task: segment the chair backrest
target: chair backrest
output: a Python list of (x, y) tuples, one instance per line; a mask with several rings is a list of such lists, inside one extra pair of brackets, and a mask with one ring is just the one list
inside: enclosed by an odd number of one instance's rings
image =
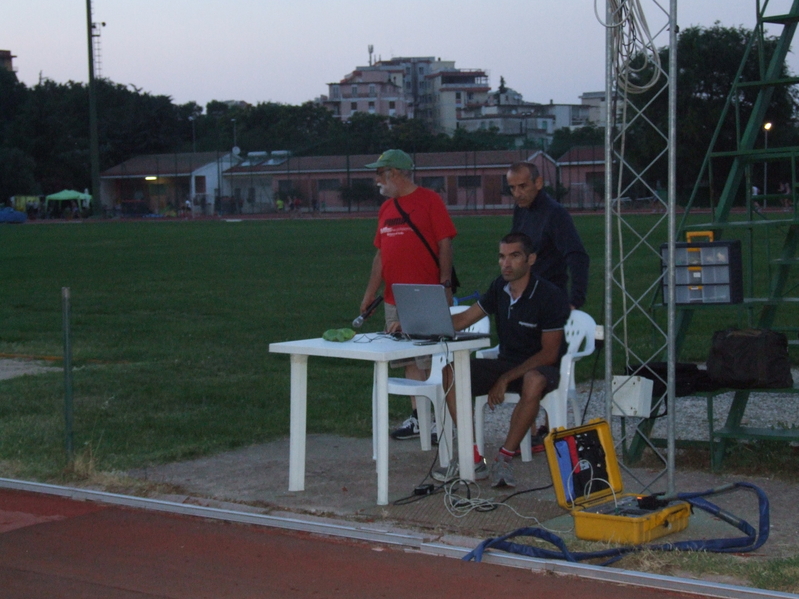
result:
[(578, 310), (572, 310), (569, 318), (564, 328), (564, 333), (568, 346), (567, 353), (580, 357), (593, 353), (595, 346), (595, 338), (596, 324), (593, 318), (585, 312)]
[[(464, 330), (464, 331), (485, 334), (490, 334), (490, 320), (488, 316), (484, 316), (483, 318)], [(466, 311), (471, 306), (465, 305), (454, 305), (450, 307), (450, 313), (455, 314)]]

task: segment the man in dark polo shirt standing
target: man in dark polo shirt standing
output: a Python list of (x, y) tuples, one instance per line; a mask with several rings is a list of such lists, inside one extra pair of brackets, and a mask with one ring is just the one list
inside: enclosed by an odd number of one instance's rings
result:
[[(455, 330), (462, 330), (488, 315), (493, 315), (499, 339), (499, 359), (471, 359), (471, 382), (473, 395), (488, 395), (488, 405), (492, 408), (504, 402), (505, 391), (520, 393), (520, 400), (514, 409), (506, 438), (490, 468), (491, 486), (515, 486), (516, 482), (510, 464), (526, 432), (535, 421), (542, 397), (559, 385), (559, 362), (565, 350), (563, 330), (570, 313), (568, 298), (558, 287), (531, 273), (536, 257), (535, 249), (529, 237), (522, 233), (510, 233), (503, 238), (499, 247), (499, 262), (501, 274), (475, 304), (463, 312), (453, 315)], [(456, 418), (455, 394), (450, 368), (444, 368), (444, 379), (448, 406), (454, 422)], [(444, 482), (458, 477), (457, 461), (452, 459), (449, 468), (435, 471), (433, 477)], [(486, 478), (489, 473), (484, 458), (475, 451), (475, 475), (477, 479)]]

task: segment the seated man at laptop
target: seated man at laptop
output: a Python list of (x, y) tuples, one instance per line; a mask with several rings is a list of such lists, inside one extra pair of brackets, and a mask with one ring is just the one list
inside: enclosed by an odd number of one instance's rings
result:
[[(559, 361), (564, 352), (564, 326), (570, 314), (570, 306), (566, 294), (554, 285), (532, 274), (530, 268), (536, 260), (535, 249), (529, 237), (522, 233), (510, 233), (501, 240), (499, 248), (499, 263), (501, 274), (475, 304), (463, 312), (453, 315), (455, 330), (465, 329), (487, 315), (493, 315), (499, 339), (499, 359), (471, 359), (471, 382), (473, 396), (488, 395), (488, 405), (492, 408), (503, 402), (506, 391), (520, 393), (520, 400), (512, 413), (509, 431), (491, 466), (491, 483), (493, 487), (505, 486), (514, 487), (516, 483), (510, 464), (526, 433), (535, 421), (542, 397), (559, 385)], [(449, 410), (454, 421), (456, 408), (451, 369), (446, 367), (443, 374)], [(457, 460), (452, 460), (449, 468), (434, 471), (434, 479), (447, 481), (458, 477)], [(478, 479), (487, 478), (489, 473), (484, 458), (479, 456), (475, 445), (475, 474)]]

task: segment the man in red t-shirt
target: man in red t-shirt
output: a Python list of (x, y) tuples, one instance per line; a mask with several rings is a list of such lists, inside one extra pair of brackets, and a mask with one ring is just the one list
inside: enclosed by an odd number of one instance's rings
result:
[[(373, 261), (369, 280), (361, 305), (362, 314), (375, 298), (381, 286), (384, 285), (386, 330), (392, 332), (398, 329), (399, 323), (391, 285), (395, 283), (426, 284), (443, 284), (451, 302), (452, 240), (457, 232), (439, 195), (432, 191), (418, 186), (412, 180), (413, 161), (408, 154), (400, 150), (388, 150), (381, 155), (377, 161), (365, 166), (376, 170), (376, 182), (382, 195), (391, 198), (382, 204), (378, 217), (378, 226), (374, 241), (377, 251)], [(392, 437), (399, 440), (419, 437), (415, 398), (412, 398), (414, 414), (404, 422), (400, 428), (392, 432)], [(428, 375), (424, 363), (411, 360), (398, 365), (404, 365), (406, 378), (425, 380)], [(416, 232), (408, 225), (397, 204), (423, 236), (438, 259), (438, 264)]]

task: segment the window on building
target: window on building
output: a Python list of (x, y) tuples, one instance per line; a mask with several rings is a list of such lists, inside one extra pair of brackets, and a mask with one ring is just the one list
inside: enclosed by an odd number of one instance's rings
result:
[(477, 175), (469, 175), (467, 176), (458, 176), (457, 180), (457, 184), (459, 188), (481, 188), (481, 176)]
[(421, 186), (435, 191), (439, 193), (445, 191), (445, 177), (441, 176), (435, 176), (431, 177), (421, 177)]
[(396, 108), (396, 102), (394, 101), (390, 101), (389, 103), (389, 107), (392, 111), (393, 110)]
[(358, 86), (356, 85), (352, 85), (351, 88), (351, 96), (353, 97), (357, 97), (358, 95)]
[(336, 100), (340, 99), (340, 87), (337, 85), (333, 85), (335, 86), (331, 86), (331, 99), (335, 99)]
[(195, 193), (202, 194), (206, 193), (206, 177), (197, 175), (194, 179), (195, 189)]
[(368, 109), (370, 113), (374, 113), (375, 111), (375, 103), (374, 101), (370, 101), (368, 104)]
[(317, 183), (319, 191), (335, 191), (340, 190), (341, 184), (339, 179), (319, 179)]
[(357, 102), (351, 102), (350, 107), (352, 112), (356, 112), (358, 107), (358, 106)]
[(456, 91), (455, 96), (456, 103), (461, 103), (462, 101), (462, 94), (461, 92), (457, 92)]
[(369, 93), (370, 97), (375, 97), (376, 95), (376, 88), (374, 84), (370, 84), (369, 87)]

